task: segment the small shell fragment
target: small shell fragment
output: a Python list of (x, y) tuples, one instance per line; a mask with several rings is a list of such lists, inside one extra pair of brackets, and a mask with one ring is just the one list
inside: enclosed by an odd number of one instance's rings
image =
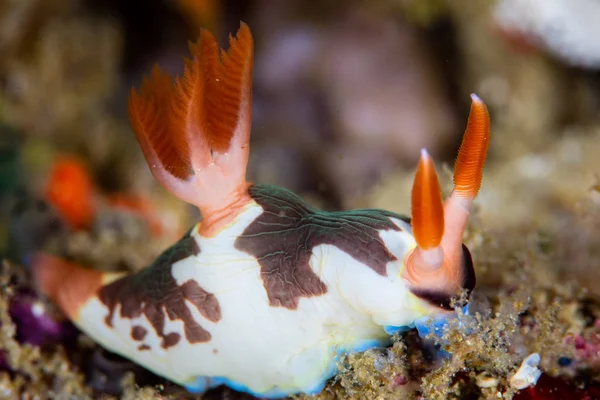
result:
[(541, 375), (541, 371), (537, 367), (540, 361), (540, 357), (538, 353), (533, 353), (524, 359), (520, 367), (515, 374), (510, 380), (510, 385), (512, 388), (520, 390), (536, 384), (538, 380)]
[(497, 387), (498, 385), (498, 379), (492, 377), (485, 373), (482, 373), (477, 376), (476, 381), (477, 386), (481, 388), (490, 388)]

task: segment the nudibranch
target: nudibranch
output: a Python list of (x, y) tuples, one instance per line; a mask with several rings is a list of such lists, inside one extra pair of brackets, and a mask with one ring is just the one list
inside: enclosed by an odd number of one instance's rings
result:
[(251, 119), (251, 88), (253, 61), (253, 40), (249, 27), (242, 23), (227, 52), (220, 50), (214, 36), (205, 29), (190, 47), (192, 59), (186, 59), (184, 74), (173, 81), (156, 67), (139, 91), (132, 89), (128, 106), (131, 123), (153, 176), (172, 194), (198, 207), (203, 218), (151, 265), (135, 274), (99, 272), (41, 252), (32, 257), (33, 274), (40, 290), (52, 299), (81, 330), (105, 347), (196, 393), (223, 384), (258, 396), (275, 398), (297, 393), (318, 393), (333, 375), (340, 354), (388, 345), (392, 331), (411, 328), (427, 317), (451, 314), (451, 298), (476, 286), (472, 258), (462, 241), (472, 203), (479, 190), (490, 136), (489, 114), (483, 102), (473, 94), (471, 110), (455, 167), (453, 193), (443, 202), (433, 159), (422, 149), (412, 192), (412, 219), (378, 208), (329, 213), (315, 209), (287, 189), (246, 182)]

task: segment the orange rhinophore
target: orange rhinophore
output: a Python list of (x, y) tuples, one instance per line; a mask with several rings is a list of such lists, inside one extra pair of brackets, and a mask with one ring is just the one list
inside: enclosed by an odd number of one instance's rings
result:
[(444, 221), (443, 206), (440, 187), (434, 163), (427, 151), (423, 148), (412, 190), (412, 220), (413, 234), (419, 247), (425, 250), (435, 248), (441, 244), (444, 231)]
[(489, 115), (486, 107), (482, 100), (474, 94), (471, 96), (472, 100), (471, 110), (467, 125), (455, 164), (454, 185), (454, 190), (460, 197), (475, 198), (480, 188), (482, 180), (484, 163), (485, 163), (490, 137), (490, 126)]
[(45, 190), (47, 200), (51, 203), (73, 228), (78, 229), (85, 229), (89, 228), (93, 221), (95, 215), (94, 194), (94, 187), (92, 179), (88, 170), (84, 164), (76, 158), (64, 156), (59, 159), (53, 166)]
[(405, 276), (415, 290), (435, 291), (439, 293), (455, 293), (458, 288), (470, 286), (464, 283), (471, 279), (475, 280), (474, 276), (466, 276), (464, 272), (472, 269), (464, 267), (466, 249), (461, 242), (465, 231), (473, 201), (480, 189), (484, 165), (490, 140), (490, 124), (488, 110), (483, 102), (473, 93), (471, 110), (466, 129), (456, 162), (454, 174), (454, 190), (442, 205), (439, 185), (433, 162), (427, 152), (423, 150), (415, 178), (412, 195), (412, 227), (417, 247), (408, 255)]

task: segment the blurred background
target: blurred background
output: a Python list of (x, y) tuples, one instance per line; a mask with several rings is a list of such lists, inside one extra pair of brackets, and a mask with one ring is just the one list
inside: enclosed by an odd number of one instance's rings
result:
[[(157, 64), (174, 75), (181, 73), (188, 42), (196, 39), (201, 28), (213, 30), (222, 47), (227, 47), (228, 35), (237, 31), (241, 20), (249, 24), (255, 38), (255, 55), (250, 180), (291, 188), (317, 206), (330, 210), (360, 207), (379, 207), (410, 214), (410, 187), (420, 148), (427, 147), (434, 156), (446, 190), (451, 188), (452, 163), (464, 129), (473, 91), (487, 103), (492, 117), (492, 140), (473, 230), (467, 239), (475, 249), (493, 241), (501, 259), (504, 240), (555, 244), (549, 286), (567, 276), (595, 294), (600, 243), (598, 232), (600, 195), (600, 2), (593, 0), (324, 0), (316, 2), (284, 0), (0, 0), (0, 253), (19, 264), (35, 249), (46, 248), (104, 269), (140, 269), (196, 221), (198, 212), (165, 192), (151, 177), (126, 116), (129, 91)], [(487, 269), (482, 267), (482, 288), (497, 288), (506, 283), (498, 269)]]
[[(278, 184), (309, 196), (315, 203), (331, 210), (379, 202), (371, 195), (386, 182), (412, 173), (421, 147), (427, 147), (439, 163), (452, 163), (465, 125), (471, 92), (475, 92), (489, 104), (494, 126), (490, 164), (512, 165), (527, 176), (551, 181), (571, 165), (558, 167), (561, 158), (576, 162), (581, 181), (592, 187), (597, 165), (586, 165), (586, 153), (596, 154), (584, 144), (598, 123), (600, 48), (598, 42), (600, 6), (592, 0), (563, 1), (507, 0), (489, 1), (411, 0), (344, 1), (331, 0), (314, 3), (292, 0), (148, 0), (51, 0), (2, 0), (0, 17), (0, 116), (2, 124), (2, 194), (9, 193), (18, 186), (48, 198), (49, 185), (56, 184), (52, 166), (83, 174), (88, 174), (90, 190), (125, 204), (124, 194), (153, 199), (155, 187), (127, 121), (127, 96), (156, 63), (174, 75), (181, 72), (188, 41), (196, 39), (201, 26), (213, 30), (225, 48), (228, 34), (236, 32), (241, 19), (250, 24), (256, 41), (252, 148), (249, 172), (252, 181)], [(71, 211), (58, 199), (50, 199), (59, 212), (77, 214), (70, 225), (89, 226), (98, 207)], [(407, 213), (407, 197), (400, 191), (383, 206)], [(505, 204), (516, 193), (505, 196), (488, 201)], [(497, 177), (486, 176), (486, 187), (497, 186)], [(570, 179), (565, 192), (580, 191)]]

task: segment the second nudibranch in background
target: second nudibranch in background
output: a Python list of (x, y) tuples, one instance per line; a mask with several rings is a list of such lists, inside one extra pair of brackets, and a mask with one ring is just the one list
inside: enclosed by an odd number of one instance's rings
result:
[(456, 162), (453, 193), (443, 202), (433, 160), (423, 149), (412, 190), (412, 220), (388, 211), (369, 209), (335, 212), (316, 211), (289, 190), (246, 182), (250, 135), (253, 40), (248, 25), (242, 24), (228, 51), (220, 51), (214, 36), (205, 30), (191, 47), (191, 59), (185, 59), (185, 73), (174, 81), (156, 67), (139, 92), (132, 90), (129, 107), (132, 126), (154, 177), (175, 196), (198, 207), (203, 218), (149, 267), (135, 274), (102, 273), (43, 253), (33, 257), (34, 276), (40, 289), (55, 301), (79, 328), (107, 349), (122, 355), (196, 393), (221, 384), (264, 397), (281, 397), (292, 393), (318, 393), (333, 374), (339, 354), (389, 344), (389, 333), (402, 328), (411, 328), (428, 317), (452, 313), (451, 298), (474, 288), (475, 278), (471, 257), (462, 240), (472, 204), (480, 186), (490, 136), (489, 117), (484, 103), (473, 94), (470, 118)]

